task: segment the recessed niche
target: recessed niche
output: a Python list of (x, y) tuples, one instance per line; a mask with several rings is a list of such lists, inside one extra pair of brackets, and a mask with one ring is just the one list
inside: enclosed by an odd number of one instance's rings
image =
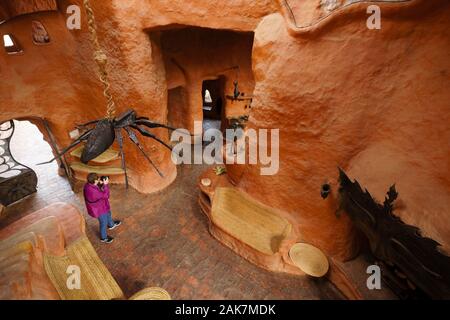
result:
[(9, 54), (17, 54), (23, 52), (23, 50), (22, 48), (12, 34), (6, 34), (4, 35), (3, 36), (3, 45), (5, 49), (5, 51)]
[(39, 21), (34, 20), (33, 22), (32, 20), (32, 35), (34, 44), (40, 45), (44, 45), (50, 43), (50, 37), (46, 29), (43, 24)]

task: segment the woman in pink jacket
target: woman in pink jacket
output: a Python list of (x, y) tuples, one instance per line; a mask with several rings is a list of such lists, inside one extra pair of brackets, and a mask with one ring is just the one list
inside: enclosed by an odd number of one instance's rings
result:
[[(109, 179), (101, 181), (96, 173), (90, 173), (87, 178), (87, 182), (84, 187), (84, 196), (87, 210), (89, 215), (99, 220), (100, 230), (100, 238), (103, 243), (113, 243), (114, 238), (107, 235), (107, 229), (112, 230), (121, 224), (121, 221), (112, 219), (111, 210), (109, 202), (110, 193), (109, 186)], [(100, 187), (101, 184), (104, 187)]]

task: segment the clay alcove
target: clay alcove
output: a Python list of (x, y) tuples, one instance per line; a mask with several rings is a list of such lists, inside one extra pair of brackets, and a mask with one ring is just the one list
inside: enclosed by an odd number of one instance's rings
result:
[(39, 21), (35, 20), (33, 21), (32, 22), (32, 35), (33, 43), (37, 45), (45, 45), (50, 43), (50, 36), (47, 31), (43, 24)]
[(212, 127), (223, 130), (228, 127), (231, 118), (248, 114), (249, 109), (245, 107), (246, 101), (232, 101), (226, 98), (233, 95), (234, 82), (238, 80), (241, 91), (252, 94), (255, 84), (252, 69), (252, 51), (254, 36), (253, 32), (239, 32), (228, 30), (220, 30), (187, 26), (170, 26), (163, 29), (153, 29), (149, 31), (153, 46), (157, 46), (161, 55), (160, 60), (164, 65), (167, 83), (168, 95), (168, 121), (172, 126), (192, 130), (194, 126), (194, 121), (207, 121), (206, 127)]

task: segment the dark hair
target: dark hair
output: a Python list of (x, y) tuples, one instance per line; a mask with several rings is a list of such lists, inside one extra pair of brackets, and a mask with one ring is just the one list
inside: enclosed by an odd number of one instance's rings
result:
[(93, 184), (95, 183), (95, 180), (98, 180), (98, 175), (95, 173), (89, 173), (87, 177), (87, 179), (88, 183)]

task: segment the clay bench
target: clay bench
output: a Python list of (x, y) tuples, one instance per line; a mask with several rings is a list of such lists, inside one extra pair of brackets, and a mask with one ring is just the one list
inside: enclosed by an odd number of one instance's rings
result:
[(218, 188), (215, 192), (211, 213), (212, 222), (221, 229), (240, 241), (248, 245), (254, 249), (266, 255), (273, 255), (279, 252), (282, 242), (289, 236), (292, 226), (287, 220), (278, 215), (270, 208), (257, 202), (247, 195), (233, 188)]
[[(258, 266), (268, 270), (303, 275), (303, 271), (296, 267), (289, 256), (289, 248), (296, 243), (297, 235), (291, 224), (282, 212), (259, 202), (247, 194), (234, 187), (226, 175), (217, 176), (211, 169), (204, 172), (199, 178), (198, 184), (200, 189), (199, 199), (198, 200), (200, 207), (209, 220), (209, 230), (212, 236), (241, 256)], [(204, 179), (211, 180), (208, 185), (201, 184)]]
[[(99, 300), (124, 299), (124, 295), (121, 289), (99, 257), (85, 234), (85, 222), (83, 217), (77, 209), (71, 205), (60, 203), (56, 203), (41, 210), (35, 212), (0, 230), (0, 299), (11, 300), (31, 299), (54, 300)], [(170, 299), (169, 293), (160, 288), (148, 288), (133, 296), (132, 299)], [(67, 272), (71, 266), (79, 267), (81, 289), (68, 288), (67, 284), (68, 276)]]

